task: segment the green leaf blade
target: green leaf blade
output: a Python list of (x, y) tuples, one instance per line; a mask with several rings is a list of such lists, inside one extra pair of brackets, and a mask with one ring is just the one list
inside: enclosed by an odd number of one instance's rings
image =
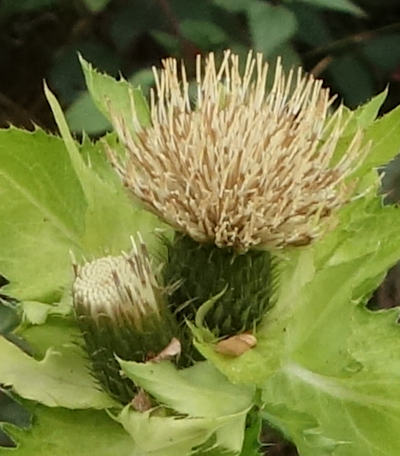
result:
[(267, 57), (273, 53), (276, 49), (292, 37), (296, 31), (297, 27), (297, 22), (294, 14), (288, 9), (282, 5), (274, 6), (268, 3), (257, 1), (249, 4), (247, 12), (248, 16), (249, 25), (255, 50), (262, 52)]
[(353, 2), (349, 0), (331, 0), (328, 2), (324, 0), (295, 0), (300, 3), (310, 4), (310, 5), (326, 9), (336, 10), (341, 12), (348, 13), (358, 16), (365, 16), (365, 12)]
[(275, 304), (258, 329), (256, 347), (235, 360), (229, 360), (212, 352), (212, 348), (203, 343), (202, 352), (224, 373), (233, 381), (247, 384), (256, 383), (262, 390), (265, 418), (295, 443), (302, 456), (380, 456), (399, 453), (400, 449), (397, 434), (400, 424), (400, 329), (398, 323), (398, 310), (371, 312), (364, 307), (370, 296), (382, 280), (386, 272), (400, 257), (400, 210), (395, 207), (383, 207), (380, 198), (372, 201), (358, 200), (341, 211), (339, 223), (335, 230), (311, 246), (282, 253), (280, 263), (280, 283)]
[(99, 456), (107, 456), (111, 454), (121, 456), (139, 456), (134, 450), (134, 444), (132, 439), (119, 424), (112, 420), (104, 411), (86, 410), (77, 410), (73, 411), (61, 408), (49, 408), (42, 406), (31, 406), (35, 415), (35, 420), (32, 429), (28, 431), (23, 431), (7, 425), (6, 429), (18, 443), (18, 447), (14, 449), (1, 449), (1, 454), (5, 456), (34, 456), (39, 455), (64, 456), (69, 455), (92, 456), (94, 453)]
[(0, 131), (0, 192), (2, 200), (8, 202), (0, 207), (0, 236), (2, 240), (2, 247), (0, 253), (0, 271), (10, 282), (5, 291), (21, 299), (51, 301), (57, 299), (61, 287), (68, 281), (71, 273), (69, 263), (69, 249), (80, 249), (80, 238), (84, 230), (84, 215), (86, 208), (86, 203), (82, 189), (71, 165), (62, 140), (38, 130), (32, 133), (12, 128)]
[(179, 370), (170, 362), (154, 363), (142, 363), (128, 362), (120, 360), (121, 367), (127, 376), (157, 398), (161, 403), (189, 416), (214, 417), (238, 413), (251, 407), (254, 388), (232, 385), (217, 369), (207, 362), (200, 362), (187, 369)]
[(400, 151), (400, 105), (373, 123), (366, 131), (364, 139), (366, 143), (370, 141), (372, 146), (364, 162), (357, 170), (355, 174), (357, 176), (361, 176), (371, 169), (379, 167), (387, 163), (395, 157)]
[(91, 375), (85, 357), (76, 346), (65, 346), (61, 348), (48, 350), (44, 358), (38, 361), (29, 356), (3, 337), (0, 337), (0, 382), (7, 386), (12, 386), (13, 390), (21, 397), (39, 402), (50, 407), (63, 407), (75, 409), (92, 408), (104, 408), (111, 407), (116, 404), (105, 394), (101, 391)]
[(130, 83), (123, 79), (118, 81), (113, 78), (94, 69), (91, 64), (84, 60), (82, 56), (79, 56), (86, 82), (88, 90), (96, 106), (105, 117), (110, 120), (110, 108), (116, 115), (121, 115), (125, 122), (130, 126), (132, 119), (132, 109), (135, 109), (138, 118), (142, 125), (146, 126), (150, 124), (150, 114), (147, 102), (139, 88), (134, 88)]

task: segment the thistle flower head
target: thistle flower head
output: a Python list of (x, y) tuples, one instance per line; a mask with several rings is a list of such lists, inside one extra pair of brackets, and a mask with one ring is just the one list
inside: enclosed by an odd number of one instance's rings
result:
[(220, 66), (216, 66), (213, 53), (209, 54), (204, 65), (198, 55), (196, 69), (196, 104), (191, 103), (185, 67), (172, 58), (164, 60), (162, 71), (155, 71), (156, 90), (151, 93), (151, 126), (141, 127), (133, 109), (133, 125), (127, 125), (122, 119), (111, 112), (115, 128), (127, 151), (126, 159), (119, 159), (111, 152), (111, 159), (127, 188), (150, 209), (178, 230), (203, 243), (213, 243), (219, 247), (232, 247), (242, 252), (256, 246), (270, 248), (307, 243), (320, 234), (323, 220), (348, 200), (353, 189), (346, 179), (353, 170), (361, 148), (361, 134), (355, 135), (342, 159), (332, 166), (332, 160), (336, 145), (345, 125), (341, 108), (332, 112), (333, 97), (321, 86), (323, 82), (294, 69), (285, 77), (279, 60), (271, 82), (271, 89), (267, 90), (268, 65), (259, 53), (254, 57), (250, 51), (245, 64), (244, 72), (240, 72), (239, 57), (227, 51)]

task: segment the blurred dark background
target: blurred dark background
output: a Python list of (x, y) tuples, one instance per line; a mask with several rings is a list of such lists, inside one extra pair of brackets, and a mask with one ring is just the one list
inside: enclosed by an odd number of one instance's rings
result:
[[(389, 86), (389, 96), (382, 110), (382, 114), (400, 103), (400, 0), (129, 0), (0, 0), (0, 128), (11, 124), (32, 130), (34, 123), (50, 131), (56, 130), (51, 112), (43, 95), (43, 80), (46, 80), (61, 102), (72, 130), (79, 135), (84, 130), (91, 135), (99, 137), (108, 127), (106, 120), (96, 111), (87, 94), (77, 58), (78, 51), (98, 68), (115, 76), (122, 75), (146, 91), (152, 83), (151, 65), (158, 65), (161, 58), (167, 56), (184, 58), (191, 73), (195, 54), (230, 49), (244, 55), (252, 48), (262, 52), (272, 61), (281, 54), (287, 67), (299, 64), (325, 81), (349, 107), (354, 108)], [(371, 308), (391, 307), (400, 303), (400, 266), (392, 270), (371, 301)], [(383, 187), (388, 203), (400, 201), (400, 158), (388, 165)], [(265, 442), (276, 442), (267, 448), (270, 456), (293, 456), (297, 452), (271, 430), (266, 430)]]
[(98, 136), (107, 126), (105, 120), (96, 112), (85, 93), (84, 83), (77, 59), (77, 50), (99, 68), (115, 76), (120, 73), (145, 89), (151, 82), (151, 65), (159, 63), (160, 58), (169, 55), (185, 58), (189, 65), (196, 53), (231, 48), (244, 55), (250, 47), (262, 51), (267, 58), (274, 60), (277, 55), (283, 55), (286, 66), (300, 64), (320, 77), (340, 95), (348, 106), (355, 107), (390, 84), (390, 95), (383, 109), (388, 109), (400, 103), (400, 0), (225, 0), (0, 0), (0, 127), (10, 123), (31, 129), (32, 121), (50, 130), (55, 127), (41, 88), (45, 78), (59, 98), (66, 112), (71, 128), (78, 133), (83, 129)]

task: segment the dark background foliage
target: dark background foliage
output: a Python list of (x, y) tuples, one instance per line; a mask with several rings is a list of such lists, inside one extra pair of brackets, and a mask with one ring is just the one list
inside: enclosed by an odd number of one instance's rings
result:
[(301, 65), (326, 81), (348, 106), (355, 107), (390, 84), (390, 95), (383, 109), (389, 109), (400, 102), (400, 6), (398, 0), (357, 0), (357, 4), (348, 0), (80, 0), (0, 0), (0, 125), (11, 123), (29, 128), (32, 120), (43, 127), (53, 128), (54, 124), (42, 91), (42, 80), (46, 79), (59, 98), (67, 112), (72, 129), (78, 132), (84, 129), (92, 134), (100, 134), (106, 126), (105, 122), (94, 109), (85, 95), (84, 83), (77, 59), (77, 50), (99, 68), (116, 76), (120, 70), (125, 77), (146, 88), (151, 82), (150, 68), (166, 55), (182, 57), (190, 64), (197, 52), (219, 51), (229, 47), (243, 55), (250, 47), (260, 51), (273, 62), (277, 55), (282, 55), (286, 66)]
[[(324, 79), (347, 105), (353, 108), (362, 103), (389, 85), (389, 96), (383, 108), (383, 113), (400, 103), (400, 0), (127, 0), (0, 0), (0, 128), (11, 124), (30, 129), (33, 122), (49, 130), (56, 128), (43, 93), (43, 80), (46, 79), (65, 109), (71, 129), (78, 135), (84, 130), (92, 135), (98, 136), (108, 128), (107, 122), (96, 110), (87, 95), (77, 56), (78, 51), (98, 68), (115, 76), (120, 72), (135, 84), (140, 84), (145, 91), (152, 84), (151, 65), (158, 65), (161, 58), (170, 55), (186, 60), (190, 72), (193, 68), (194, 55), (212, 50), (217, 52), (229, 48), (243, 55), (251, 48), (261, 51), (272, 62), (281, 54), (286, 67), (301, 65), (307, 70)], [(398, 305), (400, 301), (400, 274), (398, 268), (391, 271), (387, 280), (373, 298), (371, 306), (377, 307)], [(395, 202), (400, 200), (400, 161), (396, 160), (387, 168), (384, 188), (388, 201)], [(295, 450), (267, 428), (265, 440), (277, 442), (267, 447), (269, 455), (295, 456)], [(0, 392), (0, 402), (9, 400), (5, 392)], [(0, 432), (0, 444), (8, 444), (3, 440)]]

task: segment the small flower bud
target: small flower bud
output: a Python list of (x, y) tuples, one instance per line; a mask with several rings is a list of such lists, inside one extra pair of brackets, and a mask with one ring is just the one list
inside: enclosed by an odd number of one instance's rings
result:
[(147, 250), (142, 242), (138, 246), (133, 243), (133, 249), (130, 255), (112, 256), (104, 257), (74, 268), (76, 276), (73, 288), (73, 299), (76, 317), (84, 339), (86, 351), (91, 362), (93, 373), (104, 389), (117, 399), (124, 403), (131, 401), (137, 391), (132, 382), (128, 379), (121, 377), (119, 365), (115, 357), (142, 362), (154, 357), (164, 349), (177, 334), (177, 326), (173, 316), (167, 309), (164, 289), (159, 285), (153, 272)]

